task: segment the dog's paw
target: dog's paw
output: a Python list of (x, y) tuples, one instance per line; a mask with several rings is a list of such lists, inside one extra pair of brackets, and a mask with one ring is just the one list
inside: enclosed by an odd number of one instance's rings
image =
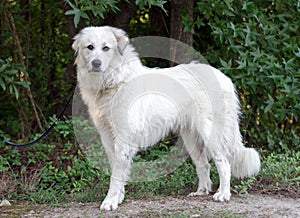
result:
[(208, 195), (209, 193), (208, 189), (207, 191), (200, 190), (202, 191), (191, 192), (188, 196), (188, 197), (201, 196)]
[(105, 199), (101, 205), (100, 209), (103, 210), (109, 211), (114, 210), (118, 208), (118, 200), (116, 199)]
[(231, 194), (230, 192), (223, 192), (217, 191), (219, 192), (215, 193), (213, 197), (214, 201), (227, 202), (230, 200)]

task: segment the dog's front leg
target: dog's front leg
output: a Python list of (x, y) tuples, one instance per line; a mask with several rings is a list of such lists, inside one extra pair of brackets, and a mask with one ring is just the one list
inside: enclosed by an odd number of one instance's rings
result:
[(119, 204), (123, 201), (125, 194), (125, 183), (117, 178), (115, 178), (112, 176), (111, 175), (110, 181), (110, 185), (109, 190), (105, 199), (102, 203), (100, 209), (103, 210), (113, 210), (117, 209), (118, 205)]
[(115, 210), (118, 206), (118, 204), (122, 203), (123, 200), (125, 195), (125, 189), (126, 181), (127, 183), (129, 177), (132, 159), (132, 156), (129, 151), (129, 146), (123, 146), (121, 147), (115, 147), (115, 152), (113, 153), (115, 154), (110, 157), (110, 161), (112, 170), (112, 174), (110, 180), (110, 185), (108, 193), (106, 197), (101, 206), (102, 211), (103, 210)]

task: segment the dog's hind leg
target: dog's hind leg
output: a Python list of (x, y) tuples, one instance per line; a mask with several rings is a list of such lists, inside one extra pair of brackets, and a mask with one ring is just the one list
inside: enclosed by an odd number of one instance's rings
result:
[(195, 192), (190, 193), (188, 196), (195, 196), (208, 195), (211, 191), (211, 184), (210, 173), (210, 168), (211, 168), (206, 155), (205, 152), (202, 152), (199, 159), (192, 158), (194, 163), (195, 163), (197, 175), (199, 180), (198, 185), (197, 191)]
[(211, 190), (210, 170), (210, 166), (207, 155), (206, 151), (204, 149), (203, 145), (202, 140), (200, 140), (199, 136), (200, 135), (191, 133), (191, 131), (186, 129), (182, 129), (181, 132), (181, 136), (184, 142), (185, 146), (189, 153), (196, 167), (196, 170), (198, 178), (199, 179), (197, 191), (195, 192), (190, 193), (188, 196), (208, 195)]
[(217, 192), (217, 193), (214, 194), (213, 199), (216, 201), (229, 201), (231, 196), (230, 189), (230, 184), (231, 170), (230, 165), (226, 157), (220, 151), (216, 151), (212, 157), (217, 168), (218, 174), (219, 174), (220, 182), (219, 188)]
[(200, 134), (203, 141), (204, 146), (207, 153), (213, 160), (216, 166), (219, 175), (220, 181), (219, 189), (215, 195), (214, 193), (213, 199), (216, 201), (229, 201), (231, 196), (230, 190), (230, 186), (231, 170), (230, 164), (226, 156), (228, 151), (227, 151), (223, 141), (224, 140), (220, 126), (221, 122), (214, 122), (210, 119), (203, 119), (203, 122), (201, 122), (201, 125), (198, 130)]

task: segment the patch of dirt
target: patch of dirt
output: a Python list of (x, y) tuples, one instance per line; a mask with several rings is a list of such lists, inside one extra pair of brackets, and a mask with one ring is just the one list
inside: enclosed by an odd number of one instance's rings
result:
[(19, 205), (0, 208), (0, 217), (35, 217), (56, 218), (61, 217), (65, 218), (88, 217), (252, 217), (287, 217), (296, 218), (300, 217), (300, 198), (289, 198), (282, 196), (276, 196), (257, 194), (252, 194), (245, 198), (234, 195), (230, 202), (216, 202), (212, 201), (212, 196), (200, 197), (186, 197), (182, 196), (176, 197), (154, 197), (139, 199), (129, 199), (122, 203), (117, 210), (106, 212), (100, 211), (100, 202), (86, 203), (70, 203), (62, 204), (58, 207), (54, 207), (43, 205)]

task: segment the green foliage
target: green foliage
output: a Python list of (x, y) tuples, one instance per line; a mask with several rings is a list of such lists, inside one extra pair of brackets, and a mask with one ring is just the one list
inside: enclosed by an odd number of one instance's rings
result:
[(148, 181), (136, 183), (132, 183), (128, 184), (127, 190), (129, 197), (138, 197), (153, 196), (157, 195), (160, 196), (173, 195), (177, 195), (188, 194), (189, 192), (196, 191), (193, 189), (197, 189), (198, 181), (195, 168), (190, 159), (189, 161), (184, 162), (182, 166), (181, 166), (173, 172), (167, 175), (152, 181)]
[[(104, 20), (106, 12), (115, 12), (120, 11), (116, 4), (120, 1), (118, 0), (103, 0), (99, 1), (85, 0), (75, 0), (73, 1), (67, 0), (68, 5), (70, 5), (71, 9), (65, 12), (65, 15), (73, 15), (74, 17), (74, 21), (75, 27), (78, 27), (78, 25), (81, 19), (85, 20), (89, 26), (90, 25), (91, 25), (90, 21), (95, 17), (99, 17)], [(164, 4), (168, 1), (158, 0), (136, 0), (136, 4), (140, 7), (139, 8), (143, 9), (147, 7), (151, 8), (152, 6), (156, 6), (161, 8), (166, 14), (167, 12), (164, 8)]]
[[(94, 193), (94, 198), (103, 197), (108, 185), (108, 176), (100, 173), (97, 169), (93, 168), (91, 164), (85, 160), (84, 156), (76, 143), (66, 142), (62, 145), (48, 144), (38, 144), (25, 150), (15, 149), (6, 146), (0, 141), (0, 169), (2, 174), (0, 179), (6, 186), (0, 188), (0, 192), (7, 196), (13, 196), (14, 198), (30, 200), (37, 202), (45, 202), (56, 203), (72, 197), (77, 198), (78, 194), (95, 188), (95, 184), (101, 181), (101, 186), (98, 193)], [(68, 136), (72, 132), (73, 134), (73, 128), (69, 120), (64, 122), (59, 122), (58, 126), (55, 128), (60, 137)], [(14, 189), (7, 188), (12, 186), (14, 183)], [(5, 178), (10, 178), (4, 182)]]
[(282, 5), (282, 1), (263, 1), (256, 0), (250, 1), (220, 1), (206, 0), (197, 2), (195, 9), (195, 18), (192, 22), (186, 24), (188, 30), (193, 31), (196, 42), (203, 42), (196, 45), (209, 62), (231, 77), (238, 90), (241, 100), (243, 116), (241, 122), (244, 133), (244, 137), (250, 146), (281, 152), (300, 148), (299, 138), (300, 90), (300, 69), (299, 44), (300, 38), (297, 1), (287, 0)]
[[(1, 40), (0, 47), (0, 68), (8, 67), (2, 72), (0, 72), (0, 109), (1, 113), (0, 118), (0, 129), (9, 134), (11, 138), (18, 139), (27, 137), (33, 132), (37, 132), (38, 128), (29, 98), (27, 94), (21, 92), (25, 87), (30, 87), (42, 124), (46, 123), (43, 117), (48, 117), (59, 110), (59, 106), (69, 94), (71, 87), (73, 88), (72, 77), (66, 75), (66, 70), (68, 63), (72, 67), (73, 53), (70, 47), (71, 38), (66, 32), (66, 24), (62, 7), (62, 2), (44, 1), (31, 1), (29, 7), (28, 2), (20, 1), (10, 1), (16, 29), (23, 52), (24, 66), (18, 63), (17, 53), (14, 36), (11, 32), (7, 17), (7, 8), (3, 0), (0, 3), (0, 12), (2, 16), (0, 18), (1, 31), (0, 36)], [(25, 82), (22, 78), (22, 73), (27, 76), (29, 82)]]
[[(64, 122), (59, 122), (59, 125), (56, 125), (54, 128), (55, 131), (59, 133), (59, 135), (65, 138), (68, 136), (73, 138), (74, 136), (73, 122), (75, 122), (76, 121), (66, 119), (68, 120), (62, 121)], [(56, 115), (55, 115), (50, 118), (51, 122), (51, 123), (55, 122), (57, 118)]]
[(80, 21), (80, 19), (85, 19), (83, 20), (89, 21), (91, 16), (98, 17), (104, 19), (104, 15), (109, 11), (113, 11), (114, 12), (118, 11), (118, 9), (116, 5), (119, 1), (120, 0), (104, 0), (98, 1), (78, 0), (74, 0), (73, 4), (70, 0), (67, 0), (67, 2), (71, 7), (72, 9), (65, 12), (66, 15), (74, 15), (74, 21), (75, 27), (77, 27)]
[(3, 91), (8, 91), (8, 93), (14, 95), (17, 100), (19, 97), (19, 89), (21, 88), (25, 88), (29, 87), (30, 83), (25, 81), (22, 81), (20, 77), (20, 73), (21, 71), (24, 75), (27, 74), (27, 73), (23, 66), (19, 64), (16, 64), (12, 63), (12, 58), (8, 58), (5, 60), (0, 59), (0, 87), (1, 87)]
[(255, 177), (252, 177), (248, 178), (244, 180), (240, 181), (241, 182), (233, 186), (233, 192), (239, 195), (240, 196), (247, 196), (249, 194), (248, 191), (250, 189), (252, 184), (256, 181)]
[(168, 1), (160, 0), (137, 0), (135, 1), (136, 5), (138, 5), (140, 9), (143, 9), (148, 7), (151, 8), (153, 6), (159, 7), (162, 10), (166, 13), (167, 13), (166, 8), (165, 10), (164, 6), (167, 2)]
[(158, 143), (152, 147), (144, 150), (140, 151), (134, 159), (134, 160), (138, 162), (141, 161), (153, 161), (166, 155), (168, 155), (171, 150), (173, 146), (172, 146), (174, 142), (170, 143), (171, 142), (167, 139), (163, 141)]
[(294, 187), (299, 190), (300, 186), (300, 152), (298, 151), (282, 154), (278, 154), (272, 153), (263, 159), (263, 163), (261, 171), (259, 176), (261, 180), (263, 180), (266, 186), (274, 186), (271, 188), (284, 187), (289, 188)]
[[(85, 201), (98, 200), (103, 200), (109, 186), (109, 176), (94, 168), (91, 163), (87, 161), (78, 146), (72, 142), (66, 142), (62, 145), (56, 144), (38, 144), (25, 150), (23, 149), (15, 149), (5, 146), (0, 141), (0, 167), (1, 175), (0, 179), (3, 185), (0, 190), (4, 197), (17, 199), (28, 200), (39, 203), (50, 203), (55, 205), (62, 201), (71, 200)], [(258, 186), (257, 183), (261, 184), (261, 189), (270, 188), (277, 188), (288, 189), (291, 187), (299, 188), (300, 180), (300, 151), (288, 154), (272, 154), (264, 158), (261, 172), (257, 180), (253, 177), (242, 180), (232, 180), (232, 191), (242, 196), (247, 195), (252, 188)], [(196, 190), (198, 182), (195, 168), (190, 158), (179, 167), (173, 172), (155, 180), (128, 184), (127, 193), (129, 197), (159, 196), (185, 194)], [(168, 141), (159, 144), (155, 147), (140, 152), (135, 161), (150, 161), (164, 157), (170, 149)], [(67, 136), (73, 131), (71, 121), (59, 122), (55, 133), (62, 137)], [(212, 162), (211, 176), (213, 184), (214, 191), (218, 188), (219, 177), (215, 166)]]

